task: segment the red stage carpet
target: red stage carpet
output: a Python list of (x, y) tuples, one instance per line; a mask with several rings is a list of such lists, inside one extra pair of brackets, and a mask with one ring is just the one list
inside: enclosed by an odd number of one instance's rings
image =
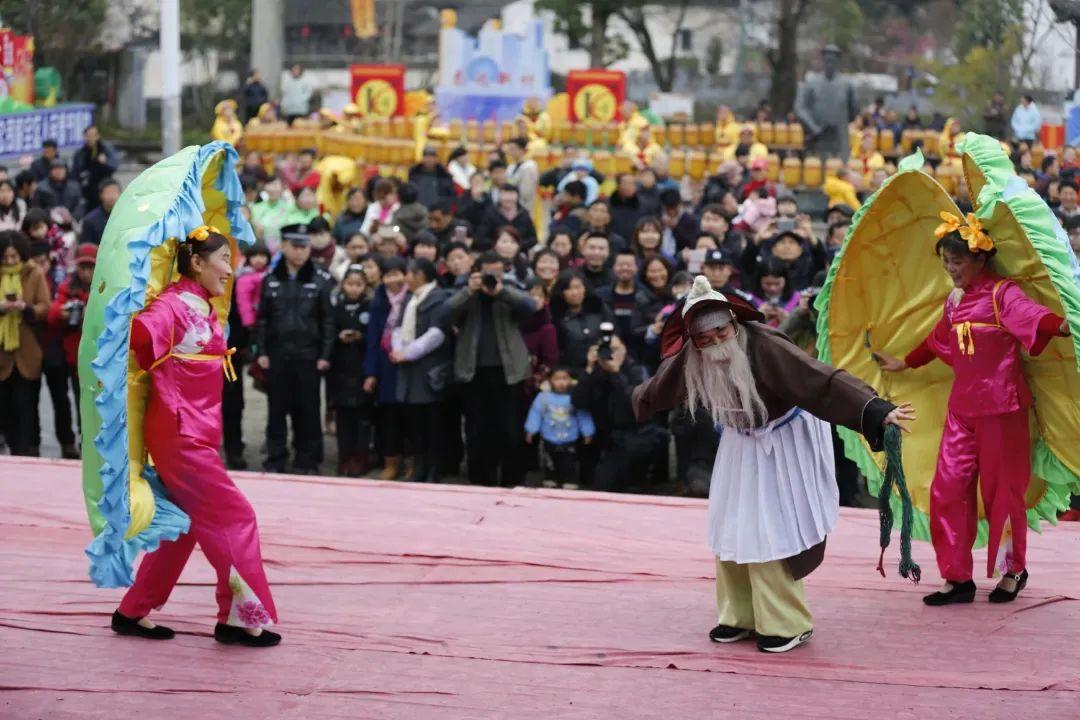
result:
[[(923, 587), (876, 575), (877, 517), (872, 511), (843, 511), (825, 563), (807, 582), (818, 637), (787, 656), (764, 656), (750, 643), (717, 647), (706, 636), (714, 621), (712, 563), (705, 546), (705, 503), (695, 500), (550, 491), (512, 490), (236, 474), (259, 514), (267, 570), (282, 620), (283, 645), (270, 651), (218, 646), (210, 638), (215, 609), (210, 568), (197, 551), (167, 607), (154, 618), (180, 632), (174, 641), (157, 643), (113, 636), (107, 620), (122, 593), (95, 589), (87, 579), (83, 548), (89, 539), (77, 463), (0, 459), (0, 718), (379, 718), (911, 718), (1078, 718), (1080, 706), (1080, 524), (1068, 524), (1031, 539), (1032, 580), (1024, 596), (1010, 607), (987, 604), (990, 581), (982, 580), (976, 605), (926, 609), (918, 598), (939, 583), (929, 546), (915, 546), (926, 576)], [(888, 564), (895, 568), (896, 540)]]

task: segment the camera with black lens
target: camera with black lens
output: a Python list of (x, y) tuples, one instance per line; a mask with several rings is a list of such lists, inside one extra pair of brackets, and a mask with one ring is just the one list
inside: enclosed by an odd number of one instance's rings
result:
[(612, 342), (614, 335), (614, 324), (610, 322), (602, 322), (599, 327), (600, 339), (597, 348), (597, 357), (601, 360), (611, 360), (613, 356)]
[(69, 328), (76, 328), (80, 326), (82, 321), (84, 310), (84, 303), (78, 300), (70, 300), (63, 306), (68, 312), (68, 318), (67, 323)]
[(489, 292), (493, 292), (498, 285), (499, 279), (495, 274), (489, 273), (483, 273), (481, 279), (482, 286)]

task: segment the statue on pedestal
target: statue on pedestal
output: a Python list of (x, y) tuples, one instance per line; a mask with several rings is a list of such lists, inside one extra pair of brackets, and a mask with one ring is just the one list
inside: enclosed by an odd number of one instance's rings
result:
[(846, 76), (838, 73), (841, 51), (836, 45), (829, 44), (823, 50), (824, 75), (807, 78), (799, 85), (795, 105), (796, 112), (807, 131), (808, 148), (825, 157), (838, 157), (846, 161), (849, 153), (849, 124), (856, 114), (856, 107), (853, 87)]

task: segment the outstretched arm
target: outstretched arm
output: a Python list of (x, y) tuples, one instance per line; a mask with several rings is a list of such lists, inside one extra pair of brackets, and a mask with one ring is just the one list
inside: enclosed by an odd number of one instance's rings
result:
[(663, 361), (654, 376), (634, 389), (632, 395), (633, 411), (638, 422), (644, 422), (657, 413), (670, 410), (684, 403), (686, 398), (685, 371), (686, 360), (691, 347), (687, 342), (678, 354)]
[(871, 387), (851, 374), (813, 359), (788, 340), (779, 336), (761, 335), (754, 350), (755, 376), (773, 395), (787, 399), (793, 404), (827, 422), (849, 428), (864, 435), (873, 450), (880, 450), (883, 446), (885, 424), (901, 424), (915, 418), (909, 406), (898, 407), (879, 397)]
[(1016, 283), (1006, 281), (997, 293), (1000, 325), (1019, 342), (1030, 355), (1035, 356), (1041, 354), (1052, 339), (1059, 336), (1067, 336), (1069, 332), (1067, 321), (1048, 308), (1028, 297)]

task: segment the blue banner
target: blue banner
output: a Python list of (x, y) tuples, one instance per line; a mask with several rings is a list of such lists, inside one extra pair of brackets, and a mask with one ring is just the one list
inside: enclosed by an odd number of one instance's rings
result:
[(0, 155), (16, 155), (28, 153), (35, 154), (40, 151), (42, 142), (48, 138), (56, 141), (60, 149), (75, 149), (83, 143), (82, 135), (85, 128), (94, 122), (94, 104), (71, 104), (25, 112), (0, 115)]

